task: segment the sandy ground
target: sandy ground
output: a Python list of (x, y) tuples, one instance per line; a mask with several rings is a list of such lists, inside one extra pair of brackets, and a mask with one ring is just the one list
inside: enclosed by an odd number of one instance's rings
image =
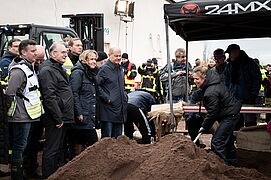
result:
[[(166, 162), (160, 162), (159, 158), (166, 158), (167, 155), (168, 154), (161, 155), (163, 150), (159, 150), (159, 152), (156, 152), (158, 147), (162, 146), (165, 151), (169, 151), (173, 149), (185, 148), (185, 151), (180, 151), (182, 156), (191, 156), (190, 150), (197, 152), (202, 150), (198, 150), (189, 139), (189, 135), (184, 135), (180, 133), (176, 133), (173, 135), (167, 135), (165, 140), (161, 140), (161, 142), (143, 146), (143, 145), (138, 146), (134, 141), (130, 141), (124, 138), (123, 137), (121, 141), (109, 140), (105, 142), (101, 142), (101, 139), (93, 148), (91, 147), (89, 148), (78, 157), (70, 163), (61, 168), (61, 170), (57, 172), (58, 176), (53, 175), (52, 179), (64, 179), (59, 176), (67, 178), (70, 176), (69, 180), (70, 179), (75, 179), (72, 177), (76, 177), (85, 179), (85, 177), (81, 177), (80, 172), (90, 174), (86, 172), (91, 168), (97, 168), (97, 165), (93, 167), (93, 163), (101, 163), (114, 164), (114, 162), (109, 161), (109, 163), (107, 158), (103, 159), (103, 157), (98, 153), (100, 153), (106, 156), (110, 153), (109, 151), (103, 152), (102, 151), (109, 148), (114, 149), (117, 144), (117, 146), (123, 146), (124, 152), (135, 151), (144, 152), (147, 154), (155, 154), (151, 156), (157, 161), (153, 162), (154, 161), (149, 162), (148, 166), (157, 166), (155, 165), (164, 166), (160, 164)], [(247, 151), (238, 149), (237, 153), (238, 153), (239, 162), (238, 166), (241, 167), (254, 168), (265, 175), (271, 178), (271, 173), (270, 169), (271, 165), (271, 153), (267, 153)], [(144, 158), (138, 161), (135, 161), (134, 158), (139, 158), (141, 153), (137, 154), (137, 152), (133, 154), (125, 154), (130, 157), (129, 161), (122, 156), (118, 158), (117, 151), (113, 158), (117, 158), (117, 162), (123, 161), (123, 163), (119, 163), (121, 167), (116, 166), (113, 170), (109, 170), (111, 174), (106, 174), (102, 177), (88, 176), (94, 179), (116, 179), (125, 177), (129, 177), (123, 179), (130, 179), (130, 170), (131, 171), (142, 171), (137, 169), (145, 161), (149, 160)], [(210, 148), (210, 142), (212, 135), (208, 134), (205, 134), (200, 137), (200, 139), (206, 146), (205, 151), (202, 156), (199, 160), (201, 163), (206, 157), (206, 153)], [(0, 165), (0, 170), (5, 172), (9, 171), (8, 165)], [(74, 172), (70, 169), (75, 169), (76, 163), (81, 163), (81, 169)], [(91, 158), (90, 162), (93, 161), (90, 165), (88, 162), (81, 162), (77, 159), (86, 159)], [(186, 165), (181, 166), (191, 166), (192, 168), (194, 162), (190, 159), (189, 159)], [(218, 163), (220, 168), (222, 162), (213, 154), (216, 163)], [(180, 122), (178, 128), (179, 129), (184, 129), (184, 122)], [(178, 178), (167, 174), (164, 179)], [(136, 178), (134, 179), (145, 179), (146, 175), (138, 178), (140, 176), (131, 176)], [(129, 170), (125, 168), (125, 172), (123, 175), (121, 172), (124, 166), (128, 166)], [(255, 170), (248, 170), (247, 174), (250, 174), (252, 171), (255, 175)], [(217, 174), (213, 177), (223, 177), (225, 175)], [(0, 177), (1, 180), (10, 179), (10, 177)], [(140, 133), (136, 131), (135, 136), (140, 138)], [(269, 179), (269, 178), (262, 176), (258, 174), (261, 179)], [(66, 172), (67, 167), (72, 174)], [(206, 178), (210, 178), (209, 176), (203, 173)], [(175, 144), (170, 143), (166, 141), (175, 142)], [(168, 158), (177, 158), (172, 155), (172, 157), (167, 157)], [(100, 164), (105, 168), (107, 168), (104, 164)], [(100, 137), (100, 130), (98, 130), (98, 134)], [(228, 177), (225, 179), (232, 179), (232, 177)], [(173, 165), (173, 169), (178, 168)], [(67, 174), (67, 176), (63, 176), (63, 173)], [(186, 151), (187, 147), (191, 149)], [(131, 161), (132, 161), (132, 165), (129, 165)], [(236, 170), (230, 170), (234, 172), (238, 170)], [(85, 170), (84, 166), (88, 167)], [(179, 165), (178, 162), (173, 161)], [(116, 142), (116, 145), (112, 145)], [(207, 152), (207, 158), (209, 155)], [(158, 170), (152, 170), (156, 172)], [(153, 179), (150, 176), (149, 179)], [(240, 177), (236, 178), (240, 180)], [(249, 179), (251, 177), (246, 177)], [(41, 157), (41, 153), (39, 156)], [(203, 172), (199, 172), (200, 174)], [(112, 176), (113, 172), (114, 176)], [(175, 174), (176, 176), (179, 174)], [(121, 168), (118, 170), (116, 169)]]
[(48, 179), (64, 180), (69, 179), (127, 179), (131, 180), (138, 179), (149, 179), (153, 180), (160, 179), (190, 179), (194, 180), (199, 179), (205, 180), (214, 179), (270, 179), (254, 169), (250, 169), (230, 166), (225, 165), (223, 161), (218, 156), (213, 153), (197, 147), (189, 138), (179, 134), (172, 134), (162, 137), (160, 141), (149, 145), (145, 145), (137, 144), (136, 141), (129, 140), (126, 136), (122, 136), (117, 139), (105, 138), (85, 150), (85, 151), (61, 168)]

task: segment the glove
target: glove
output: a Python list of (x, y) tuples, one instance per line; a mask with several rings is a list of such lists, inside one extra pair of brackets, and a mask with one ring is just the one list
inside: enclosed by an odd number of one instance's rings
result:
[(201, 127), (198, 132), (198, 133), (202, 133), (202, 134), (206, 132), (204, 128), (202, 127)]
[(270, 134), (271, 132), (271, 120), (270, 120), (267, 125), (267, 130)]

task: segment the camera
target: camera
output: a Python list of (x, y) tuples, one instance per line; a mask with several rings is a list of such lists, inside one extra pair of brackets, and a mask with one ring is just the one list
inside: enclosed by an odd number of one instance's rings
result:
[(152, 68), (153, 67), (153, 63), (151, 59), (148, 59), (147, 62), (146, 66), (148, 67), (146, 68)]

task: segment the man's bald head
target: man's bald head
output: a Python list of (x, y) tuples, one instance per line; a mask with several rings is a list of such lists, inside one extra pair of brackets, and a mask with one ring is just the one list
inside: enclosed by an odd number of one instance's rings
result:
[(42, 63), (45, 57), (45, 48), (44, 47), (40, 45), (36, 45), (36, 50), (37, 48), (35, 59), (35, 65), (38, 65)]
[(109, 54), (109, 59), (112, 63), (116, 64), (120, 64), (121, 60), (121, 52), (120, 48), (113, 47), (115, 48), (110, 48), (109, 51), (108, 56)]

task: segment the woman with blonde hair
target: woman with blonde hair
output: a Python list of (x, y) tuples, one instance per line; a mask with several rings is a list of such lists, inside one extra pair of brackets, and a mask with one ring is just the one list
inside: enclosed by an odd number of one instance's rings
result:
[(97, 133), (95, 129), (96, 113), (96, 97), (97, 89), (95, 77), (98, 71), (98, 69), (96, 65), (96, 61), (98, 57), (97, 51), (93, 50), (85, 50), (79, 57), (79, 61), (75, 64), (71, 71), (70, 82), (72, 88), (74, 100), (74, 110), (76, 123), (74, 127), (74, 135), (75, 151), (75, 155), (80, 154), (86, 147), (91, 145), (98, 141)]
[(216, 66), (216, 63), (214, 59), (213, 58), (209, 58), (211, 59), (208, 59), (207, 64), (208, 68), (211, 69)]

